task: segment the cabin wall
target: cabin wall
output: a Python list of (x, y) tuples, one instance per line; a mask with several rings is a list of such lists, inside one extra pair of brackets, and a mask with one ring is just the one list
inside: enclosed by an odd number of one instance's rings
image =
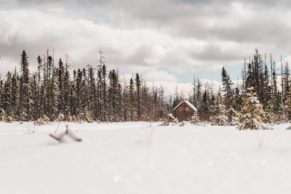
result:
[(174, 116), (178, 119), (179, 122), (183, 121), (190, 120), (194, 113), (194, 112), (186, 103), (182, 103), (174, 112)]

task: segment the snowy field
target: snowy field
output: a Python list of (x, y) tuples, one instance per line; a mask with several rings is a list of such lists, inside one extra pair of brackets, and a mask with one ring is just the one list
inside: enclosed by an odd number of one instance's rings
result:
[[(0, 194), (169, 194), (246, 194), (291, 193), (291, 130), (286, 130), (288, 124), (276, 125), (272, 131), (239, 131), (232, 127), (195, 126), (191, 125), (162, 127), (155, 123), (150, 128), (149, 123), (137, 122), (138, 123), (90, 124), (70, 124), (71, 128), (78, 130), (78, 134), (85, 140), (80, 143), (69, 140), (65, 143), (57, 143), (47, 135), (56, 129), (57, 123), (35, 127), (36, 133), (28, 134), (33, 128), (33, 123), (15, 124), (0, 123)], [(59, 128), (65, 127), (63, 122)]]

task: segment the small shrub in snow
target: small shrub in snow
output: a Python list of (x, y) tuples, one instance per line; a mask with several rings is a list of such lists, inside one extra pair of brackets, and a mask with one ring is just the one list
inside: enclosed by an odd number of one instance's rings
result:
[(38, 118), (34, 123), (34, 124), (39, 125), (43, 125), (47, 123), (48, 122), (45, 122), (42, 118)]
[(178, 125), (180, 126), (184, 126), (185, 124), (185, 122), (182, 122)]
[(37, 119), (34, 123), (37, 125), (43, 125), (47, 124), (50, 120), (45, 114), (43, 117)]
[(86, 111), (85, 118), (86, 121), (90, 123), (94, 122), (93, 121), (93, 116), (92, 112), (88, 111)]
[(58, 121), (64, 121), (65, 117), (63, 114), (59, 113), (58, 117)]
[(7, 116), (6, 118), (6, 122), (10, 122), (9, 123), (14, 121), (14, 118), (11, 116)]
[(191, 118), (190, 122), (193, 124), (198, 124), (200, 121), (198, 114), (195, 112), (193, 116)]
[(28, 116), (29, 115), (25, 112), (22, 112), (20, 115), (20, 121), (29, 121)]
[(166, 120), (164, 121), (165, 122), (160, 125), (163, 126), (169, 126), (171, 123), (171, 125), (179, 123), (178, 122), (178, 121), (172, 114), (168, 114), (168, 116)]
[(44, 115), (42, 118), (43, 121), (48, 123), (50, 120), (48, 116)]

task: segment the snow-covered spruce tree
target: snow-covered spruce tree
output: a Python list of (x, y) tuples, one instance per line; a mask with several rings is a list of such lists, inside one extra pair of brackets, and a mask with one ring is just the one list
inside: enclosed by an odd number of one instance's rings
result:
[(53, 71), (53, 74), (51, 80), (51, 92), (50, 92), (52, 96), (51, 97), (51, 111), (52, 109), (51, 116), (51, 120), (55, 121), (58, 117), (59, 111), (59, 107), (58, 103), (59, 103), (58, 99), (59, 95), (59, 89), (57, 77), (57, 71)]
[(93, 116), (92, 111), (91, 111), (86, 108), (85, 111), (85, 120), (90, 123), (94, 122), (93, 121)]
[(251, 88), (247, 88), (247, 91), (243, 97), (243, 106), (241, 111), (239, 114), (238, 123), (237, 127), (239, 130), (250, 129), (258, 129), (262, 128), (264, 117), (264, 111), (258, 99), (253, 87), (249, 87)]
[(207, 91), (205, 90), (204, 90), (201, 102), (200, 109), (198, 109), (200, 118), (201, 118), (201, 115), (203, 120), (207, 120), (207, 121), (209, 120), (210, 112), (210, 108), (209, 103), (210, 105), (209, 99), (209, 95)]
[[(199, 110), (200, 110), (201, 103), (202, 97), (202, 85), (200, 81), (200, 80), (195, 77), (194, 76), (193, 87), (193, 93), (192, 100), (191, 100), (194, 106)], [(174, 104), (174, 108), (175, 106), (177, 104)], [(176, 92), (177, 94), (177, 91)]]
[(82, 74), (83, 74), (83, 78), (81, 84), (81, 104), (80, 102), (81, 110), (81, 120), (86, 121), (86, 109), (92, 116), (92, 111), (88, 108), (89, 104), (89, 99), (88, 82), (89, 82), (88, 77), (86, 71), (85, 67), (84, 69), (83, 67)]
[(20, 94), (19, 77), (16, 71), (16, 69), (12, 77), (12, 106), (13, 104), (12, 118), (15, 120), (19, 120), (19, 106)]
[(136, 95), (137, 111), (137, 117), (139, 121), (141, 118), (141, 82), (140, 77), (138, 73), (136, 73), (135, 83), (136, 85)]
[(72, 96), (70, 94), (70, 89), (71, 87), (70, 76), (69, 72), (66, 68), (64, 79), (64, 85), (63, 83), (64, 90), (63, 88), (64, 92), (63, 91), (64, 95), (64, 114), (67, 119), (70, 115), (71, 117), (70, 101)]
[(158, 119), (156, 120), (162, 119), (167, 116), (168, 113), (169, 115), (169, 106), (168, 108), (165, 98), (164, 89), (161, 85), (158, 90), (158, 105), (159, 109), (155, 111), (158, 111), (159, 113), (160, 114), (156, 114)]
[[(141, 120), (148, 121), (152, 120), (151, 114), (152, 116), (153, 112), (153, 108), (149, 102), (151, 99), (152, 101), (152, 96), (149, 95), (149, 89), (146, 85), (144, 81), (142, 82), (141, 91)], [(159, 108), (159, 104), (157, 108), (156, 106), (157, 110)]]
[(4, 86), (3, 81), (0, 77), (0, 109), (1, 109), (5, 110), (3, 109), (4, 103), (4, 90), (3, 92), (4, 88), (3, 84)]
[(277, 92), (276, 95), (275, 93), (272, 99), (272, 103), (273, 111), (275, 115), (274, 117), (274, 121), (277, 123), (281, 123), (286, 121), (287, 119), (286, 120), (286, 115), (284, 109), (285, 109), (284, 106), (281, 94), (281, 92)]
[(129, 91), (129, 107), (130, 117), (130, 121), (134, 121), (135, 120), (135, 116), (134, 112), (135, 114), (134, 107), (135, 107), (134, 104), (135, 100), (134, 102), (134, 85), (132, 77), (130, 80)]
[(228, 119), (226, 113), (225, 105), (223, 105), (219, 99), (215, 99), (213, 102), (213, 105), (211, 107), (212, 116), (210, 118), (212, 124), (215, 125), (223, 126), (227, 125), (228, 121)]
[(82, 114), (86, 111), (83, 110), (83, 89), (82, 84), (83, 76), (83, 72), (79, 69), (78, 68), (76, 82), (75, 81), (76, 88), (76, 108), (75, 112), (76, 111), (75, 115), (77, 120), (80, 121), (83, 117), (84, 115)]
[(234, 93), (234, 97), (233, 104), (231, 108), (229, 110), (232, 108), (236, 111), (240, 111), (242, 106), (242, 99), (241, 94), (239, 88), (235, 88)]
[(13, 111), (12, 96), (12, 76), (10, 72), (8, 72), (6, 78), (6, 80), (4, 84), (4, 94), (3, 92), (4, 98), (4, 108), (6, 115), (5, 114), (6, 118), (9, 117), (11, 117)]
[(29, 67), (28, 58), (26, 52), (23, 50), (21, 57), (21, 74), (22, 72), (20, 79), (20, 120), (23, 121), (29, 121), (31, 118), (31, 101), (30, 97), (31, 97), (30, 78)]
[(120, 92), (119, 87), (118, 73), (114, 70), (110, 71), (109, 72), (109, 88), (108, 94), (109, 112), (109, 120), (114, 122), (122, 120), (120, 118), (121, 115), (119, 113), (121, 109), (120, 110), (119, 103), (119, 98), (121, 97), (119, 93)]
[(66, 113), (65, 112), (65, 92), (66, 94), (65, 85), (65, 68), (62, 60), (60, 57), (59, 61), (59, 65), (56, 71), (57, 71), (57, 77), (58, 83), (57, 81), (58, 90), (58, 92), (59, 90), (57, 99), (58, 103), (58, 112), (62, 114)]
[(120, 98), (121, 102), (120, 101), (121, 107), (120, 113), (121, 115), (122, 121), (129, 121), (129, 108), (128, 110), (129, 106), (129, 96), (128, 87), (126, 86), (122, 88), (119, 89), (123, 90), (121, 92), (122, 98)]
[(223, 66), (222, 71), (222, 81), (224, 96), (224, 103), (226, 107), (226, 109), (229, 109), (233, 104), (234, 93), (232, 87), (233, 84), (227, 72)]
[(101, 121), (101, 114), (103, 111), (101, 96), (102, 90), (102, 84), (101, 86), (102, 80), (101, 69), (100, 67), (97, 71), (97, 75), (96, 92), (96, 96), (97, 100), (96, 105), (96, 119), (99, 121)]
[(32, 111), (31, 109), (32, 118), (30, 119), (34, 120), (38, 120), (36, 119), (40, 118), (39, 113), (40, 113), (38, 105), (39, 105), (38, 100), (38, 94), (37, 96), (38, 92), (37, 79), (37, 74), (34, 73), (32, 76), (31, 87), (32, 96), (31, 97), (31, 103), (32, 101), (31, 105)]
[(88, 87), (89, 93), (88, 100), (89, 98), (88, 108), (92, 113), (92, 119), (95, 120), (97, 119), (97, 91), (95, 79), (94, 74), (93, 68), (91, 67), (89, 67), (89, 80)]
[(108, 98), (107, 87), (107, 81), (106, 83), (107, 75), (107, 69), (105, 64), (103, 63), (102, 67), (101, 68), (101, 102), (100, 100), (102, 109), (101, 116), (101, 121), (108, 121), (108, 101), (107, 96)]
[(273, 105), (271, 100), (268, 105), (267, 105), (265, 109), (264, 109), (266, 114), (265, 114), (267, 118), (265, 119), (269, 119), (265, 122), (268, 123), (274, 123), (275, 121), (275, 115), (273, 111), (274, 110)]
[(118, 83), (117, 91), (116, 95), (117, 95), (116, 111), (119, 118), (118, 121), (123, 121), (123, 112), (122, 114), (123, 107), (122, 109), (123, 103), (123, 98), (122, 91), (122, 87), (120, 83)]

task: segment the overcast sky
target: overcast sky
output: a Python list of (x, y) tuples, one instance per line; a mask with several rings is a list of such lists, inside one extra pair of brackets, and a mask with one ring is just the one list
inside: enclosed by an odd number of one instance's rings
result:
[(190, 90), (194, 74), (204, 79), (220, 81), (220, 67), (225, 66), (229, 71), (234, 79), (238, 79), (244, 59), (253, 54), (256, 47), (262, 52), (272, 53), (278, 59), (281, 55), (288, 59), (291, 52), (291, 2), (287, 0), (259, 0), (255, 1), (249, 0), (240, 1), (222, 0), (73, 0), (0, 0), (0, 71), (2, 75), (8, 70), (14, 69), (19, 64), (20, 54), (23, 49), (27, 51), (31, 66), (36, 66), (36, 56), (45, 54), (47, 47), (51, 52), (54, 47), (56, 58), (69, 56), (69, 62), (73, 68), (84, 67), (88, 64), (95, 65), (99, 62), (99, 51), (102, 50), (106, 58), (106, 63), (111, 67), (118, 68), (124, 77), (130, 77), (132, 73), (138, 72), (142, 74), (144, 79), (149, 82), (162, 83), (168, 87), (174, 89), (178, 83), (179, 88), (184, 88), (186, 93)]

